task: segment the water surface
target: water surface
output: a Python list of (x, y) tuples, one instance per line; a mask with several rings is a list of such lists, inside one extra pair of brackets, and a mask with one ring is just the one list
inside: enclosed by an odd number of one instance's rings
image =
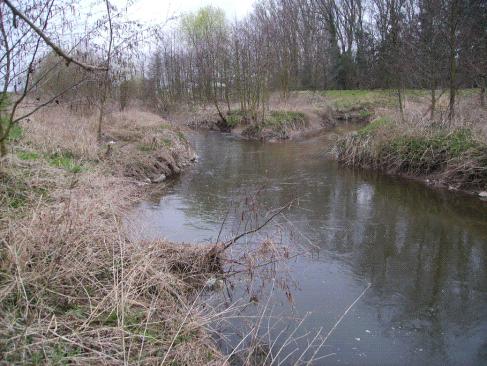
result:
[[(278, 302), (278, 311), (303, 317), (302, 332), (316, 332), (320, 327), (325, 335), (344, 311), (370, 283), (371, 287), (350, 311), (330, 337), (317, 356), (330, 355), (313, 363), (319, 365), (478, 365), (487, 363), (487, 204), (474, 197), (429, 189), (419, 183), (340, 167), (326, 154), (337, 135), (333, 133), (302, 141), (277, 144), (264, 144), (239, 140), (229, 135), (210, 133), (191, 136), (199, 157), (198, 163), (167, 189), (162, 197), (141, 203), (133, 214), (140, 219), (142, 236), (148, 238), (164, 237), (177, 242), (199, 243), (215, 241), (223, 218), (238, 199), (259, 188), (265, 207), (279, 207), (298, 197), (300, 202), (285, 214), (295, 234), (294, 239), (309, 248), (309, 254), (292, 260), (289, 265), (291, 274), (297, 285), (293, 290), (293, 307), (285, 301)], [(304, 349), (306, 342), (296, 341), (295, 348)], [(287, 361), (296, 361), (299, 351)], [(279, 335), (278, 327), (271, 332)]]

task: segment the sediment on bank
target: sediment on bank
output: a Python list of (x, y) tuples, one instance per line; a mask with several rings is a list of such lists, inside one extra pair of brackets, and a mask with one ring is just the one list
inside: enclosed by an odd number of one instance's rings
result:
[(90, 117), (76, 117), (58, 109), (40, 114), (23, 124), (22, 129), (10, 141), (10, 154), (0, 162), (0, 339), (0, 352), (4, 361), (10, 364), (90, 363), (99, 364), (161, 364), (162, 360), (169, 364), (221, 364), (221, 356), (203, 327), (212, 315), (202, 312), (195, 299), (204, 288), (205, 280), (220, 270), (210, 247), (177, 245), (166, 241), (136, 242), (129, 240), (123, 220), (128, 210), (144, 193), (140, 183), (163, 174), (169, 176), (181, 170), (195, 156), (182, 132), (154, 115), (135, 111), (119, 115), (114, 114), (107, 123), (107, 132), (102, 142), (96, 142), (96, 127)]
[(338, 141), (336, 146), (337, 158), (342, 164), (355, 167), (374, 169), (390, 174), (396, 174), (416, 178), (421, 178), (430, 184), (447, 187), (453, 190), (461, 190), (476, 193), (485, 192), (487, 188), (487, 145), (485, 136), (475, 123), (465, 123), (465, 120), (458, 120), (451, 123), (431, 123), (423, 119), (412, 116), (403, 121), (397, 116), (388, 116), (375, 119), (372, 123)]

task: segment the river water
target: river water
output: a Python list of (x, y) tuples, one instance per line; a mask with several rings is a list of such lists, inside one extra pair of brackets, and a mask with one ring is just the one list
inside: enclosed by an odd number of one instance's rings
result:
[[(216, 241), (224, 217), (238, 200), (258, 190), (264, 206), (270, 208), (284, 205), (293, 199), (297, 202), (285, 215), (294, 239), (308, 249), (309, 253), (290, 260), (288, 270), (294, 284), (291, 305), (277, 289), (274, 311), (279, 314), (279, 324), (270, 331), (277, 339), (275, 348), (286, 339), (278, 329), (285, 327), (288, 335), (292, 328), (284, 314), (291, 314), (297, 319), (304, 319), (294, 336), (309, 334), (286, 346), (286, 352), (291, 354), (285, 363), (294, 363), (317, 332), (321, 330), (320, 340), (329, 332), (346, 310), (370, 284), (369, 288), (344, 317), (315, 356), (315, 365), (487, 365), (487, 203), (466, 195), (430, 189), (419, 183), (341, 167), (326, 154), (339, 134), (334, 132), (302, 141), (268, 144), (238, 140), (234, 136), (211, 133), (191, 135), (191, 139), (199, 157), (198, 162), (165, 190), (162, 195), (137, 205), (133, 216), (139, 223), (139, 236), (146, 238), (166, 238), (177, 242), (198, 243)], [(224, 228), (222, 237), (229, 237), (234, 227)], [(236, 290), (243, 301), (247, 301), (243, 291)]]

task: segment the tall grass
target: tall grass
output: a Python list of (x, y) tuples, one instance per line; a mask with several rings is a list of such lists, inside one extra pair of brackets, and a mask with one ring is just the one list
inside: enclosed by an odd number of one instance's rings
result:
[[(45, 111), (22, 124), (24, 135), (12, 154), (0, 161), (0, 351), (2, 362), (10, 364), (161, 364), (162, 359), (167, 364), (221, 364), (221, 355), (205, 331), (209, 316), (194, 301), (205, 288), (205, 280), (220, 269), (208, 254), (210, 247), (179, 246), (166, 241), (138, 242), (129, 239), (123, 220), (127, 211), (143, 192), (131, 177), (126, 177), (124, 168), (131, 157), (121, 145), (128, 144), (135, 147), (138, 142), (171, 137), (171, 148), (159, 147), (150, 152), (141, 152), (147, 161), (153, 161), (161, 149), (176, 162), (177, 149), (189, 151), (175, 128), (159, 128), (165, 123), (160, 118), (138, 114), (115, 116), (105, 139), (118, 139), (107, 156), (107, 143), (97, 142), (91, 119), (74, 116), (61, 109)], [(74, 172), (69, 163), (91, 160), (90, 168)], [(134, 140), (121, 142), (123, 133)], [(149, 136), (151, 131), (161, 130), (161, 135)]]
[(442, 120), (436, 121), (430, 121), (422, 114), (415, 110), (410, 110), (405, 121), (394, 115), (377, 119), (357, 132), (349, 135), (337, 143), (337, 153), (339, 161), (346, 165), (377, 169), (394, 174), (402, 174), (415, 177), (426, 177), (438, 184), (461, 190), (482, 191), (487, 189), (487, 143), (481, 122), (483, 114), (477, 109), (476, 116), (464, 109), (456, 120), (452, 122)]

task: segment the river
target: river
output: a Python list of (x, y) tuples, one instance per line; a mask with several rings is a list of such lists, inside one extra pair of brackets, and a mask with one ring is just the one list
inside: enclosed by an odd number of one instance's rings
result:
[[(269, 208), (282, 206), (294, 199), (295, 203), (285, 215), (294, 242), (300, 242), (309, 252), (289, 261), (288, 270), (294, 284), (291, 305), (277, 289), (273, 311), (279, 314), (279, 324), (270, 331), (277, 337), (283, 326), (289, 335), (297, 320), (286, 320), (286, 314), (304, 320), (294, 335), (309, 334), (287, 346), (285, 352), (292, 354), (283, 364), (295, 362), (313, 336), (321, 329), (321, 340), (370, 283), (369, 288), (342, 319), (315, 356), (315, 365), (476, 365), (487, 364), (487, 204), (476, 197), (429, 188), (418, 182), (340, 167), (327, 153), (338, 134), (330, 133), (302, 141), (268, 144), (240, 140), (232, 136), (209, 132), (192, 134), (191, 140), (199, 156), (198, 162), (165, 190), (161, 196), (139, 204), (133, 214), (143, 238), (165, 238), (177, 242), (198, 243), (216, 241), (223, 219), (238, 200), (258, 189), (264, 206)], [(224, 227), (223, 237), (229, 237), (234, 225), (229, 228)], [(238, 296), (247, 301), (243, 290), (237, 290)], [(285, 235), (283, 241), (287, 241), (291, 236)], [(284, 341), (281, 335), (276, 344)], [(259, 304), (266, 303), (265, 296)]]

